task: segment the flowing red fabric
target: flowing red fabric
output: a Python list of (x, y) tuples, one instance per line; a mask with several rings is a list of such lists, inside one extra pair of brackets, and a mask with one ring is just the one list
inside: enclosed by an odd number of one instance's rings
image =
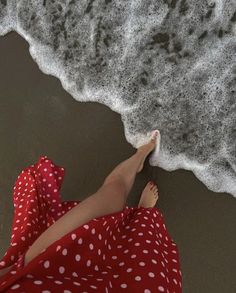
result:
[(11, 270), (0, 278), (0, 292), (61, 293), (87, 293), (98, 292), (111, 293), (128, 292), (153, 293), (157, 292), (174, 293), (181, 293), (182, 281), (178, 249), (166, 228), (163, 216), (158, 208), (151, 208), (125, 207), (122, 211), (95, 218), (65, 235), (53, 243), (25, 266), (24, 257), (28, 249), (45, 230), (72, 208), (80, 203), (80, 201), (62, 201), (59, 193), (66, 169), (56, 165), (46, 156), (40, 156), (36, 163), (24, 169), (17, 178), (13, 189), (14, 217), (12, 227), (12, 235), (10, 245), (0, 263), (0, 270), (12, 265)]

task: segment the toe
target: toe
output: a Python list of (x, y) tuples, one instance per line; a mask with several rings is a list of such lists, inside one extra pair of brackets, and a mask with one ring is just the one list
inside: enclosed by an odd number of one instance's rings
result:
[(155, 184), (153, 187), (153, 190), (157, 190), (157, 186)]
[(155, 199), (157, 199), (159, 195), (157, 194), (159, 193), (155, 193), (154, 195)]
[(148, 183), (146, 187), (150, 189), (151, 191), (152, 187), (152, 183)]
[(150, 188), (151, 186), (151, 185), (150, 181), (149, 181), (144, 188), (145, 189), (146, 188)]
[(151, 142), (155, 144), (156, 142), (157, 137), (159, 132), (160, 131), (156, 130), (152, 132), (151, 138)]

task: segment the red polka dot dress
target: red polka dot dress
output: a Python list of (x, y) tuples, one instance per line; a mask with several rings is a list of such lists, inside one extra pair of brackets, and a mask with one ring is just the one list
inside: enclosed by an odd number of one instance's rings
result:
[(40, 235), (51, 225), (76, 205), (80, 204), (80, 201), (62, 201), (59, 193), (65, 172), (64, 168), (56, 165), (46, 156), (40, 156), (36, 163), (24, 169), (17, 178), (14, 186), (13, 199), (15, 211), (12, 227), (12, 235), (9, 248), (0, 262), (0, 270), (12, 265), (12, 269), (0, 278), (0, 292), (39, 293), (90, 293), (94, 292), (111, 293), (130, 292), (137, 293), (181, 293), (182, 281), (178, 249), (167, 231), (162, 213), (156, 208), (125, 207), (122, 211), (95, 218), (65, 235), (45, 249), (41, 253), (25, 266), (24, 257), (28, 249)]

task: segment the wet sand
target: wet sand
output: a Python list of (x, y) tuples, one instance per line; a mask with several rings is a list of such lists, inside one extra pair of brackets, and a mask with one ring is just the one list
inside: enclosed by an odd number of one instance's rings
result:
[[(1, 141), (0, 150), (0, 258), (9, 246), (13, 211), (12, 195), (14, 182), (22, 169), (36, 162), (41, 155), (47, 155), (57, 165), (65, 167), (65, 175), (61, 191), (62, 200), (81, 200), (97, 190), (110, 171), (119, 163), (133, 154), (135, 150), (125, 139), (123, 127), (120, 116), (107, 107), (97, 103), (82, 103), (75, 100), (63, 89), (59, 80), (54, 77), (42, 73), (30, 55), (28, 43), (14, 31), (0, 38), (0, 137)], [(181, 170), (168, 172), (160, 168), (151, 167), (147, 160), (143, 170), (137, 177), (127, 202), (127, 206), (136, 206), (139, 200), (139, 196), (147, 181), (152, 178), (159, 186), (159, 199), (157, 205), (164, 215), (168, 231), (178, 246), (180, 254), (184, 293), (236, 293), (236, 280), (235, 276), (236, 268), (236, 200), (229, 194), (211, 192), (189, 171)]]

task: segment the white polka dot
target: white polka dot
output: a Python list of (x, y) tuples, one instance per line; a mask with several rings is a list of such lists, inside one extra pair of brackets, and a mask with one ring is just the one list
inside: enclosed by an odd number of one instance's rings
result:
[(34, 278), (33, 275), (29, 274), (27, 274), (26, 277), (29, 278)]
[(160, 275), (165, 278), (165, 274), (162, 272), (160, 272)]
[(152, 262), (155, 264), (157, 264), (157, 261), (154, 259), (152, 259)]
[(149, 277), (155, 277), (155, 274), (151, 272), (148, 273)]
[(59, 251), (61, 248), (61, 246), (57, 246), (56, 251)]
[(54, 192), (57, 192), (57, 189), (54, 189)]
[(87, 230), (89, 229), (89, 226), (87, 225), (82, 226)]
[(58, 280), (53, 281), (57, 284), (61, 285), (62, 284), (64, 283)]
[(125, 263), (124, 262), (120, 262), (119, 265), (119, 266), (123, 266)]
[(127, 284), (121, 284), (121, 288), (127, 288)]
[(47, 168), (44, 168), (45, 173), (47, 170)]
[(62, 253), (64, 256), (67, 255), (67, 249), (65, 249), (67, 248), (63, 249)]
[(136, 276), (135, 279), (136, 281), (140, 281), (141, 279), (141, 277), (140, 276)]
[(72, 240), (75, 240), (76, 238), (76, 234), (72, 234), (71, 236)]
[(147, 254), (148, 252), (148, 250), (143, 250), (143, 253)]
[(148, 289), (146, 289), (145, 288), (144, 293), (150, 293), (152, 292)]
[(37, 280), (33, 282), (35, 283), (33, 284), (40, 285), (43, 283), (43, 282), (39, 280)]
[(12, 290), (19, 288), (21, 286), (18, 284), (16, 284), (12, 286), (11, 285), (11, 289), (14, 289)]
[(132, 270), (132, 268), (128, 268), (127, 271), (127, 272), (131, 272)]
[(94, 248), (94, 246), (91, 242), (89, 245), (90, 250), (93, 250)]
[(42, 293), (51, 293), (51, 291), (47, 290), (43, 290)]
[(91, 264), (91, 260), (88, 260), (87, 263), (88, 268)]
[(120, 276), (118, 275), (113, 275), (114, 278), (118, 278)]
[(64, 290), (63, 293), (73, 293), (69, 290)]
[(82, 285), (81, 284), (75, 281), (72, 283), (78, 286)]
[(77, 260), (75, 261), (80, 261), (81, 257), (78, 253), (75, 258)]
[(145, 263), (143, 262), (139, 262), (140, 267), (141, 266), (145, 266)]
[(82, 244), (83, 240), (81, 237), (78, 241), (78, 244)]
[(95, 231), (95, 229), (94, 227), (91, 231), (92, 235), (93, 234), (97, 233)]
[(162, 286), (158, 286), (158, 290), (161, 292), (164, 292), (164, 288)]
[(44, 267), (47, 268), (49, 268), (50, 264), (50, 262), (49, 261), (45, 261), (44, 263)]
[(59, 271), (62, 275), (65, 271), (65, 268), (62, 266), (59, 267)]
[(132, 260), (134, 258), (136, 258), (136, 255), (131, 255)]

